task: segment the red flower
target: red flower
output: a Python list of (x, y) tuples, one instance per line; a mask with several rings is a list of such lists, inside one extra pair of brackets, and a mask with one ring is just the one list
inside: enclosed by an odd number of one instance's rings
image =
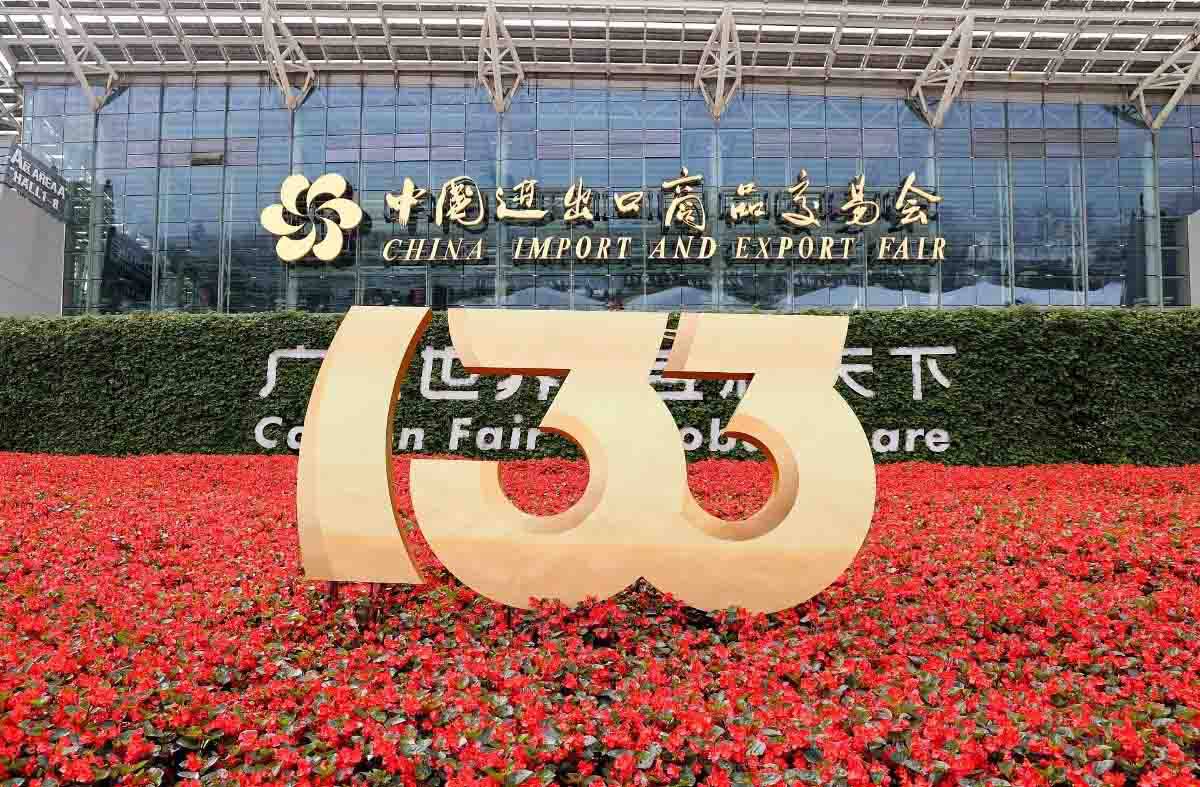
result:
[[(400, 784), (673, 784), (690, 775), (701, 784), (789, 783), (914, 785), (1007, 782), (1014, 785), (1133, 784), (1175, 787), (1200, 784), (1200, 667), (1194, 656), (1200, 625), (1200, 468), (1069, 467), (978, 469), (915, 464), (881, 466), (876, 517), (862, 551), (844, 577), (811, 601), (777, 615), (697, 614), (641, 583), (615, 598), (569, 610), (549, 602), (529, 611), (507, 610), (480, 598), (446, 573), (410, 521), (417, 558), (430, 582), (418, 588), (342, 585), (336, 605), (300, 572), (295, 520), (295, 459), (275, 457), (154, 457), (115, 459), (0, 454), (0, 780), (195, 783), (194, 773), (226, 784), (376, 784), (384, 773)], [(761, 463), (714, 460), (689, 467), (691, 491), (708, 511), (736, 520), (761, 507), (772, 487)], [(556, 460), (504, 464), (501, 476), (509, 496), (524, 509), (545, 515), (569, 507), (587, 485), (585, 464)], [(395, 463), (399, 511), (411, 521), (407, 459)]]

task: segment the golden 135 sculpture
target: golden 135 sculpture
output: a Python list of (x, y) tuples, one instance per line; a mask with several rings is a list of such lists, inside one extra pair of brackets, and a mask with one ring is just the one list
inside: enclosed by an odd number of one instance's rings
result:
[[(708, 514), (693, 500), (687, 485), (684, 453), (673, 418), (646, 379), (667, 326), (667, 314), (450, 310), (451, 337), (465, 367), (472, 373), (568, 375), (539, 429), (565, 436), (580, 446), (589, 464), (589, 482), (581, 499), (565, 513), (542, 517), (519, 512), (501, 490), (497, 461), (415, 460), (411, 470), (411, 495), (419, 526), (436, 554), (462, 582), (493, 600), (523, 608), (535, 597), (571, 603), (617, 593), (641, 577), (695, 608), (714, 609), (737, 606), (760, 612), (778, 611), (808, 599), (832, 583), (850, 564), (868, 532), (875, 496), (873, 457), (858, 420), (834, 387), (849, 318), (685, 313), (663, 376), (707, 379), (754, 378), (725, 432), (756, 445), (773, 465), (773, 491), (767, 503), (746, 521), (728, 522)], [(307, 412), (298, 479), (300, 540), (305, 572), (310, 579), (407, 583), (422, 583), (397, 522), (391, 484), (393, 415), (404, 374), (431, 312), (426, 308), (353, 307), (343, 320), (320, 370)]]

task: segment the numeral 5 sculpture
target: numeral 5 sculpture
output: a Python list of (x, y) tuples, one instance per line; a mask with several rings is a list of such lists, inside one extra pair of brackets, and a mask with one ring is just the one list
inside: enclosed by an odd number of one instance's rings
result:
[[(681, 319), (664, 377), (753, 380), (725, 431), (763, 450), (773, 469), (773, 494), (750, 519), (723, 521), (702, 510), (688, 490), (683, 449), (677, 426), (647, 378), (666, 329), (666, 313), (450, 310), (451, 337), (465, 368), (472, 373), (567, 375), (539, 428), (577, 443), (589, 462), (589, 482), (581, 499), (566, 512), (546, 517), (521, 513), (504, 495), (494, 461), (413, 460), (410, 490), (418, 524), (435, 553), (460, 581), (493, 600), (524, 608), (534, 597), (571, 603), (617, 593), (641, 577), (695, 608), (716, 609), (737, 605), (759, 613), (777, 611), (808, 599), (832, 583), (850, 564), (868, 532), (876, 492), (872, 452), (855, 414), (834, 388), (848, 325), (846, 317), (685, 314)], [(403, 583), (422, 583), (396, 519), (391, 480), (392, 420), (403, 377), (431, 313), (425, 308), (353, 307), (344, 319), (320, 369), (307, 411), (298, 477), (298, 513), (303, 564), (309, 579)]]

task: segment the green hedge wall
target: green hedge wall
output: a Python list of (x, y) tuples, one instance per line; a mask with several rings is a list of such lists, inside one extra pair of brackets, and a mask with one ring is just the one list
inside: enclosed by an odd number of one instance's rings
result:
[[(1077, 462), (1168, 464), (1200, 462), (1200, 312), (992, 310), (868, 312), (852, 314), (847, 347), (872, 348), (871, 358), (846, 358), (846, 362), (873, 364), (872, 373), (853, 376), (876, 394), (867, 399), (840, 382), (837, 387), (857, 412), (868, 435), (899, 429), (899, 451), (875, 453), (878, 460), (922, 459), (972, 465)], [(261, 397), (269, 353), (282, 348), (327, 348), (340, 319), (335, 316), (289, 313), (258, 315), (159, 315), (41, 319), (0, 318), (0, 451), (103, 454), (268, 452), (255, 439), (256, 426), (267, 416), (278, 417), (262, 433), (277, 443), (272, 452), (288, 452), (285, 435), (301, 423), (318, 365), (315, 361), (280, 361), (277, 384), (268, 397)], [(472, 418), (471, 430), (486, 426), (511, 427), (519, 414), (525, 427), (536, 425), (549, 403), (538, 399), (536, 381), (526, 380), (511, 398), (496, 402), (496, 378), (480, 378), (477, 402), (430, 401), (419, 395), (420, 354), (408, 374), (397, 415), (398, 426), (424, 429), (423, 452), (447, 453), (451, 417)], [(701, 382), (702, 401), (667, 403), (681, 427), (693, 426), (703, 434), (703, 448), (689, 452), (689, 458), (708, 456), (710, 419), (728, 420), (738, 397), (720, 397), (721, 382)], [(923, 364), (922, 400), (914, 400), (910, 356), (890, 354), (892, 347), (953, 346), (956, 354), (936, 357), (950, 387), (943, 387)], [(905, 451), (904, 429), (945, 430), (950, 448), (936, 454), (919, 435)], [(450, 344), (444, 314), (437, 314), (422, 345), (443, 346)], [(571, 444), (543, 435), (534, 454), (571, 454)], [(481, 455), (474, 442), (467, 440), (454, 453)]]

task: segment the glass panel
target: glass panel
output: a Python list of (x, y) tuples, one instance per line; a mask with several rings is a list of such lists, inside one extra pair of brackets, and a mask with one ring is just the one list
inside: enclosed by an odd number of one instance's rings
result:
[(286, 269), (279, 261), (269, 241), (265, 241), (256, 248), (237, 248), (246, 244), (246, 237), (253, 244), (254, 225), (243, 224), (231, 231), (231, 249), (225, 309), (231, 312), (252, 312), (276, 310), (286, 308)]
[(191, 139), (193, 130), (193, 116), (191, 112), (184, 113), (163, 113), (162, 118), (162, 139)]
[[(159, 280), (158, 302), (161, 309), (169, 311), (207, 311), (216, 310), (218, 304), (217, 287), (219, 260), (217, 238), (203, 230), (203, 225), (199, 225), (190, 234), (174, 236), (173, 240), (180, 241), (186, 236), (189, 240), (185, 243), (168, 243), (166, 248), (158, 254)], [(177, 245), (194, 245), (194, 248), (172, 248)], [(186, 229), (180, 228), (179, 233), (187, 233)]]
[[(791, 95), (749, 87), (716, 123), (696, 94), (664, 83), (632, 88), (542, 86), (531, 80), (503, 116), (498, 116), (476, 86), (407, 87), (333, 82), (316, 91), (293, 118), (271, 85), (237, 77), (229, 85), (135, 85), (94, 115), (77, 87), (31, 87), (27, 92), (27, 140), (37, 151), (82, 180), (94, 165), (98, 192), (83, 203), (100, 233), (72, 252), (65, 285), (70, 310), (146, 308), (150, 288), (133, 273), (106, 273), (101, 239), (113, 227), (135, 240), (147, 271), (158, 254), (162, 308), (211, 310), (220, 236), (229, 241), (229, 268), (222, 303), (233, 312), (295, 307), (334, 309), (359, 301), (407, 304), (418, 297), (432, 304), (497, 305), (495, 273), (480, 267), (368, 273), (306, 271), (289, 279), (257, 225), (259, 211), (278, 199), (279, 183), (294, 170), (313, 178), (333, 168), (348, 176), (369, 219), (347, 259), (378, 257), (378, 244), (389, 234), (383, 199), (406, 176), (434, 192), (448, 178), (467, 173), (491, 198), (497, 181), (507, 189), (533, 177), (561, 212), (562, 191), (578, 178), (594, 190), (649, 188), (645, 219), (596, 222), (592, 234), (634, 236), (636, 263), (505, 273), (502, 303), (540, 308), (606, 308), (783, 309), (1003, 305), (1010, 301), (1046, 305), (1174, 305), (1186, 301), (1187, 273), (1177, 220), (1199, 208), (1200, 110), (1183, 105), (1156, 136), (1107, 104), (957, 101), (939, 131), (932, 130), (895, 98)], [(645, 246), (657, 240), (661, 213), (657, 188), (685, 167), (704, 177), (710, 233), (728, 248), (730, 228), (718, 214), (718, 191), (749, 182), (781, 194), (803, 168), (827, 215), (845, 199), (846, 183), (859, 174), (884, 199), (908, 172), (946, 199), (933, 215), (937, 233), (949, 238), (949, 257), (941, 268), (741, 264), (726, 268), (716, 288), (711, 268), (660, 264), (643, 273)], [(195, 155), (223, 153), (224, 166), (192, 166)], [(737, 231), (774, 233), (773, 223)]]
[(861, 129), (861, 104), (860, 99), (852, 98), (830, 98), (826, 100), (827, 116), (827, 127), (833, 129)]
[(285, 295), (285, 308), (316, 312), (345, 312), (355, 302), (355, 278), (353, 274), (328, 272), (323, 270), (302, 269), (293, 267), (288, 269)]
[(1066, 129), (1079, 127), (1079, 106), (1075, 104), (1057, 103), (1049, 103), (1044, 105), (1043, 110), (1044, 123), (1046, 128), (1061, 128)]
[(366, 276), (364, 280), (363, 303), (369, 305), (416, 306), (426, 305), (427, 281), (425, 273), (400, 272)]
[(1038, 103), (1009, 102), (1007, 106), (1008, 127), (1022, 129), (1039, 129), (1044, 127), (1043, 110), (1043, 105)]
[(886, 128), (896, 128), (898, 124), (898, 102), (894, 99), (879, 99), (863, 98), (862, 106), (863, 127), (871, 129)]
[(822, 97), (792, 96), (789, 101), (789, 107), (790, 123), (792, 128), (812, 128), (817, 129), (825, 127), (825, 103)]
[(787, 128), (789, 121), (789, 103), (787, 95), (777, 94), (756, 94), (753, 100), (754, 124), (755, 128)]
[(1163, 299), (1163, 305), (1167, 307), (1185, 307), (1193, 305), (1190, 298), (1190, 287), (1188, 278), (1164, 278), (1162, 283)]
[(190, 86), (173, 86), (164, 87), (162, 106), (164, 112), (191, 112), (195, 107), (195, 90)]
[(988, 102), (979, 101), (971, 103), (971, 127), (978, 129), (1001, 129), (1005, 127), (1005, 105), (1001, 102)]
[(1105, 105), (1084, 104), (1080, 108), (1081, 119), (1084, 129), (1100, 129), (1115, 128), (1117, 115), (1115, 108)]

